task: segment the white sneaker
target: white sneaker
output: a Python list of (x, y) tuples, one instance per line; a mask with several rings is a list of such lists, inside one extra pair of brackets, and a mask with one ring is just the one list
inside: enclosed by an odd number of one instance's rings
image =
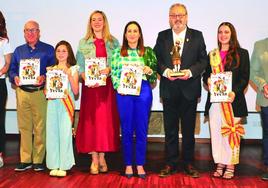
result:
[(60, 177), (65, 177), (67, 173), (66, 172), (65, 170), (58, 170), (57, 172), (57, 176)]
[(57, 176), (58, 170), (59, 169), (54, 169), (50, 171), (49, 175), (52, 176)]
[(3, 167), (4, 163), (3, 158), (4, 157), (0, 156), (0, 168)]

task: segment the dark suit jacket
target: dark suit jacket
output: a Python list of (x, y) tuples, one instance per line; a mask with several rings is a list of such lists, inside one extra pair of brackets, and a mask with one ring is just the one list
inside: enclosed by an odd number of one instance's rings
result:
[[(249, 74), (249, 65), (250, 67), (249, 60), (249, 55), (247, 50), (240, 48), (239, 47), (238, 52), (238, 53), (240, 57), (240, 66), (236, 68), (235, 67), (235, 62), (233, 62), (231, 67), (230, 70), (225, 70), (227, 71), (231, 71), (232, 73), (232, 89), (235, 94), (235, 98), (232, 104), (234, 115), (236, 117), (244, 117), (248, 115), (248, 112), (245, 97), (244, 92), (248, 85), (250, 72)], [(203, 81), (207, 86), (207, 81), (210, 76), (211, 72), (212, 72), (210, 64), (206, 69), (206, 70), (203, 76)], [(205, 110), (205, 115), (208, 115), (208, 112), (211, 105), (210, 100), (210, 94), (208, 94)]]
[(192, 73), (192, 77), (187, 80), (179, 80), (171, 81), (165, 77), (162, 76), (163, 72), (168, 68), (173, 69), (170, 51), (171, 53), (174, 42), (173, 44), (173, 39), (172, 30), (170, 29), (165, 30), (159, 33), (156, 44), (154, 48), (158, 62), (158, 72), (161, 76), (160, 85), (160, 97), (165, 98), (176, 97), (176, 92), (179, 88), (185, 97), (190, 100), (193, 100), (201, 96), (201, 75), (205, 69), (208, 64), (208, 59), (207, 55), (206, 48), (203, 36), (201, 32), (193, 29), (187, 28), (183, 49), (181, 57), (181, 69), (190, 69)]

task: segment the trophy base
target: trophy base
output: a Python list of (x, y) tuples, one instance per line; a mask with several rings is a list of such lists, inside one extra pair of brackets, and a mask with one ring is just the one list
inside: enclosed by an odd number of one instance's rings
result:
[(186, 73), (182, 72), (178, 71), (180, 72), (174, 72), (170, 73), (170, 76), (173, 77), (181, 77), (185, 75), (185, 74)]

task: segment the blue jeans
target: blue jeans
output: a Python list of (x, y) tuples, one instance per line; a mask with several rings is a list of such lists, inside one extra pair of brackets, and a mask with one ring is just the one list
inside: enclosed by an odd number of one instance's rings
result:
[(261, 107), (261, 116), (262, 120), (263, 136), (263, 140), (264, 156), (264, 163), (268, 168), (268, 107)]
[[(134, 164), (139, 165), (145, 165), (145, 160), (147, 140), (147, 136), (149, 119), (150, 111), (152, 103), (152, 92), (151, 87), (148, 81), (143, 80), (142, 83), (140, 96), (125, 95), (117, 94), (117, 105), (120, 118), (123, 151), (124, 161), (125, 165), (130, 165)], [(136, 143), (134, 143), (134, 138), (133, 136), (135, 132), (136, 138), (135, 136)]]

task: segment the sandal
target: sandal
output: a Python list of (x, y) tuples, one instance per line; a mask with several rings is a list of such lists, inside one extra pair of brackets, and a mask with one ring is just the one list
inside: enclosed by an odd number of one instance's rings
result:
[(222, 177), (225, 179), (229, 180), (230, 179), (234, 178), (234, 172), (235, 170), (233, 165), (229, 166), (227, 166), (225, 171)]
[(214, 177), (218, 178), (223, 176), (223, 173), (225, 166), (224, 164), (218, 163), (216, 169), (213, 174), (213, 178)]
[(108, 169), (106, 161), (104, 157), (105, 154), (103, 153), (99, 153), (99, 172), (103, 173), (107, 173), (108, 171)]
[(99, 168), (99, 172), (103, 173), (107, 173), (108, 172), (108, 168), (106, 162), (101, 165), (100, 163)]
[(97, 165), (92, 162), (90, 168), (90, 173), (94, 175), (99, 174), (99, 169), (98, 165)]

